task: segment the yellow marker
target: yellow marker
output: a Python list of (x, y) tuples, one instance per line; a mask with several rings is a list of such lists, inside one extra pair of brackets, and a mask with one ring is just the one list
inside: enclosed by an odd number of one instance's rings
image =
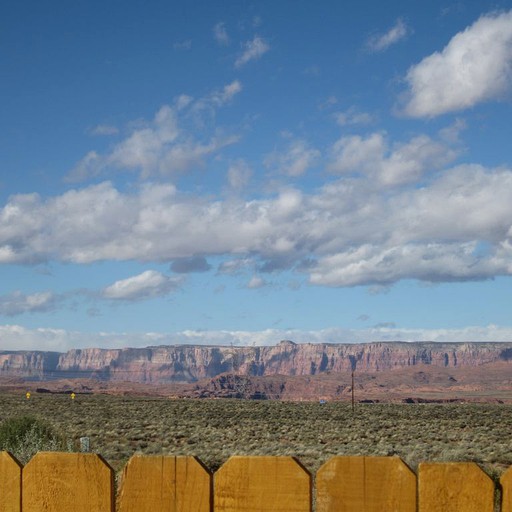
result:
[(31, 393), (27, 391), (26, 394), (26, 398), (27, 400), (30, 399)]
[(71, 394), (71, 399), (74, 400), (76, 395), (75, 394), (73, 391)]

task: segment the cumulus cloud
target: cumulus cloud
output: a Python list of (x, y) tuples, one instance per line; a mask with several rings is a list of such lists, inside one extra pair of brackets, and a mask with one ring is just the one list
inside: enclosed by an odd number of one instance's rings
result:
[(255, 36), (251, 41), (247, 41), (243, 46), (243, 51), (237, 58), (235, 62), (235, 67), (239, 68), (245, 65), (250, 61), (259, 59), (267, 52), (270, 50), (270, 46), (265, 40), (258, 36)]
[(386, 50), (391, 46), (406, 38), (410, 34), (411, 30), (402, 19), (398, 19), (392, 27), (386, 32), (382, 34), (377, 34), (372, 36), (367, 40), (366, 47), (369, 52), (382, 52)]
[(470, 108), (479, 103), (493, 99), (499, 99), (509, 92), (512, 84), (512, 11), (500, 13), (494, 13), (483, 16), (472, 25), (454, 36), (444, 49), (429, 56), (410, 68), (406, 76), (408, 88), (404, 110), (405, 114), (412, 117), (434, 117), (449, 112), (458, 111)]
[(219, 22), (214, 26), (213, 31), (214, 38), (218, 44), (226, 46), (230, 44), (230, 40), (229, 36), (225, 27), (225, 23), (221, 22)]
[(419, 135), (406, 143), (396, 144), (390, 148), (383, 133), (374, 133), (365, 138), (358, 136), (350, 136), (342, 137), (331, 147), (331, 160), (329, 168), (334, 173), (361, 173), (375, 178), (385, 185), (393, 186), (416, 181), (426, 172), (441, 168), (454, 160), (458, 155), (457, 151), (445, 143), (436, 141), (425, 135)]
[(332, 255), (319, 259), (316, 266), (310, 269), (310, 281), (314, 284), (328, 286), (351, 286), (363, 284), (389, 284), (404, 278), (409, 278), (432, 282), (437, 281), (458, 281), (487, 279), (498, 273), (505, 273), (511, 264), (505, 261), (482, 260), (478, 257), (475, 243), (453, 244), (419, 243), (388, 247), (365, 244), (352, 250)]
[(109, 332), (88, 333), (49, 328), (31, 329), (17, 325), (0, 325), (0, 335), (3, 350), (46, 350), (63, 352), (70, 349), (95, 347), (100, 348), (118, 349), (126, 347), (139, 348), (158, 345), (212, 345), (235, 346), (274, 346), (282, 339), (289, 339), (299, 343), (355, 343), (389, 341), (403, 341), (407, 342), (418, 341), (451, 342), (471, 341), (508, 342), (512, 337), (512, 327), (492, 325), (484, 326), (471, 326), (460, 329), (410, 329), (390, 326), (379, 326), (363, 329), (352, 329), (330, 328), (320, 330), (268, 329), (260, 331), (249, 331), (223, 330), (219, 331), (191, 330), (167, 333), (148, 332), (144, 333)]
[(263, 163), (270, 168), (276, 168), (277, 172), (292, 177), (298, 177), (306, 173), (306, 171), (317, 163), (321, 155), (317, 149), (312, 148), (303, 140), (293, 140), (283, 152), (275, 151), (266, 156)]
[(101, 294), (103, 298), (114, 300), (135, 301), (164, 296), (177, 289), (181, 283), (181, 279), (170, 277), (153, 270), (149, 270), (140, 274), (121, 280), (116, 281), (111, 285), (103, 289)]
[[(343, 156), (338, 164), (352, 163), (337, 170), (344, 175), (314, 191), (306, 192), (290, 187), (272, 196), (248, 200), (233, 196), (225, 200), (208, 196), (181, 194), (174, 186), (152, 183), (123, 193), (108, 182), (71, 191), (44, 200), (36, 194), (13, 195), (0, 210), (0, 261), (4, 263), (33, 263), (50, 260), (85, 263), (111, 259), (150, 262), (171, 262), (183, 257), (185, 262), (197, 264), (211, 256), (223, 256), (225, 260), (218, 269), (219, 274), (253, 274), (257, 271), (294, 271), (306, 274), (312, 284), (324, 286), (387, 285), (402, 279), (417, 279), (431, 282), (442, 281), (486, 279), (499, 275), (512, 275), (512, 170), (507, 168), (488, 168), (478, 165), (461, 165), (434, 173), (418, 187), (416, 182), (382, 190), (383, 176), (391, 175), (388, 167), (401, 155), (408, 175), (426, 172), (426, 161), (437, 165), (439, 156), (433, 141), (419, 142), (415, 139), (400, 145), (388, 144), (378, 135), (359, 140), (373, 165), (366, 164), (358, 152)], [(150, 272), (110, 287), (107, 295), (121, 297), (134, 288), (134, 296), (155, 293), (177, 285), (171, 278)], [(410, 164), (411, 153), (418, 155), (420, 172)], [(401, 174), (391, 174), (393, 182), (405, 183)], [(360, 175), (349, 174), (357, 162)], [(374, 166), (379, 170), (378, 180), (373, 173)]]
[[(163, 105), (149, 122), (139, 122), (129, 135), (115, 145), (105, 154), (101, 154), (94, 150), (89, 151), (75, 166), (66, 177), (67, 182), (80, 182), (112, 169), (120, 171), (139, 171), (143, 179), (152, 176), (165, 176), (203, 166), (205, 160), (225, 147), (238, 141), (238, 135), (223, 134), (221, 130), (216, 129), (207, 133), (200, 141), (196, 134), (201, 131), (196, 127), (194, 132), (183, 127), (187, 116), (194, 116), (198, 121), (205, 112), (211, 116), (218, 109), (230, 102), (242, 89), (241, 81), (235, 80), (222, 88), (196, 100), (186, 95), (179, 96), (173, 105)], [(206, 124), (201, 120), (203, 130)]]
[(0, 296), (0, 315), (7, 316), (14, 316), (26, 313), (47, 312), (54, 309), (58, 300), (57, 296), (50, 292), (42, 292), (26, 295), (19, 291), (14, 292), (6, 295)]

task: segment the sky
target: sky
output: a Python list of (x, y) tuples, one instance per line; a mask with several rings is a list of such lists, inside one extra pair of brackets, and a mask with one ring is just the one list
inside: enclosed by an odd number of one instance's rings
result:
[(64, 350), (87, 347), (113, 348), (173, 344), (273, 345), (283, 338), (303, 342), (422, 341), (512, 341), (512, 4), (511, 0), (281, 1), (68, 0), (3, 2), (0, 11), (0, 350)]

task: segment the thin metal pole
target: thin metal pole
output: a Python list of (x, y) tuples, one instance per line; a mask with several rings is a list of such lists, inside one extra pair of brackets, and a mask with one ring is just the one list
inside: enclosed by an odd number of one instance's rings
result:
[(352, 393), (352, 411), (354, 414), (355, 408), (354, 391), (354, 372), (352, 369), (351, 379), (352, 377), (351, 395)]

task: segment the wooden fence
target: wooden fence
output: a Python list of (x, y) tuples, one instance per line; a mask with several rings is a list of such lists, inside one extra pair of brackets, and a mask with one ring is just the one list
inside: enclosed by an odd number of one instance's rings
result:
[[(311, 512), (313, 492), (312, 477), (296, 459), (289, 457), (232, 456), (213, 476), (195, 457), (153, 456), (133, 456), (125, 467), (118, 495), (114, 496), (114, 472), (101, 457), (95, 454), (40, 452), (23, 467), (8, 453), (0, 451), (0, 512), (134, 512)], [(495, 484), (475, 463), (420, 463), (417, 476), (397, 457), (362, 457), (333, 457), (320, 468), (315, 477), (315, 511), (323, 512), (493, 512), (495, 508)], [(502, 512), (512, 512), (512, 466), (503, 475), (500, 482)]]

